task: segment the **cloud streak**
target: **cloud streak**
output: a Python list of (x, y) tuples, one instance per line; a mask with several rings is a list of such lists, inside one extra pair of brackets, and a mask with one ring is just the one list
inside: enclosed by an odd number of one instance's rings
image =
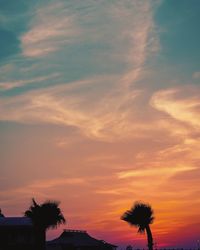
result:
[(29, 84), (34, 83), (38, 83), (49, 80), (50, 79), (57, 77), (60, 74), (55, 74), (57, 73), (46, 76), (37, 77), (30, 79), (31, 78), (24, 80), (20, 80), (5, 82), (0, 82), (0, 91), (4, 91), (14, 89), (12, 88), (17, 88), (28, 85)]
[(46, 6), (38, 7), (35, 12), (35, 16), (31, 22), (29, 31), (22, 35), (21, 39), (21, 43), (24, 56), (29, 57), (40, 57), (44, 56), (61, 49), (63, 45), (69, 43), (72, 39), (72, 38), (76, 36), (78, 32), (74, 25), (72, 16), (70, 16), (68, 10), (64, 6), (62, 2), (56, 2), (50, 4)]
[[(185, 123), (191, 125), (195, 128), (199, 129), (200, 127), (200, 105), (199, 92), (200, 94), (199, 88), (194, 86), (195, 87), (189, 87), (173, 89), (162, 90), (155, 93), (152, 98), (151, 101), (152, 106), (161, 111), (166, 113), (175, 119)], [(186, 92), (187, 90), (187, 95), (185, 94)]]
[(166, 179), (166, 177), (167, 175), (172, 176), (177, 173), (180, 172), (189, 170), (193, 170), (196, 168), (189, 166), (174, 166), (170, 167), (166, 167), (154, 168), (139, 170), (138, 169), (129, 171), (124, 171), (119, 173), (118, 176), (120, 178), (140, 177), (146, 177), (144, 176), (155, 177), (156, 175), (160, 176), (162, 176), (164, 175)]
[[(45, 6), (36, 6), (34, 14), (30, 22), (28, 31), (21, 36), (21, 44), (24, 57), (44, 57), (51, 52), (55, 52), (51, 60), (56, 59), (56, 53), (59, 50), (64, 51), (64, 44), (72, 39), (75, 42), (81, 42), (86, 45), (92, 42), (98, 46), (104, 43), (111, 46), (110, 52), (107, 56), (115, 65), (117, 54), (124, 65), (124, 70), (115, 74), (94, 75), (96, 76), (83, 78), (79, 81), (67, 82), (61, 86), (47, 88), (30, 92), (26, 92), (18, 96), (10, 98), (5, 98), (1, 100), (1, 120), (15, 121), (25, 123), (44, 123), (59, 124), (67, 126), (75, 126), (85, 135), (91, 138), (100, 140), (111, 141), (126, 138), (134, 134), (140, 128), (144, 127), (140, 122), (136, 122), (137, 97), (142, 93), (139, 87), (132, 87), (140, 78), (147, 58), (151, 55), (150, 50), (154, 47), (157, 37), (154, 31), (153, 10), (151, 2), (147, 1), (122, 2), (118, 0), (116, 4), (108, 3), (99, 10), (100, 6), (88, 1), (88, 5), (92, 11), (87, 13), (83, 12), (79, 13), (64, 2), (58, 1)], [(22, 80), (11, 82), (2, 82), (0, 85), (3, 90), (19, 87), (32, 82), (35, 80), (40, 81), (47, 80), (48, 78), (29, 79), (28, 81)], [(98, 19), (100, 14), (108, 18), (108, 24), (102, 20), (99, 25), (100, 31), (96, 31), (91, 23)], [(100, 52), (95, 58), (91, 57), (92, 62), (102, 57)], [(82, 82), (81, 90), (76, 90), (77, 82)], [(68, 85), (74, 85), (74, 90), (70, 91)], [(39, 59), (38, 63), (43, 67), (44, 62)], [(92, 25), (86, 27), (89, 22)], [(105, 59), (100, 63), (104, 63)], [(114, 31), (111, 28), (113, 25)], [(113, 35), (115, 39), (110, 36)]]
[[(127, 119), (129, 115), (127, 111), (120, 110), (120, 104), (116, 105), (116, 101), (119, 96), (111, 97), (113, 96), (104, 97), (103, 102), (101, 99), (95, 104), (96, 106), (95, 110), (91, 109), (89, 105), (90, 99), (94, 92), (88, 93), (87, 100), (85, 96), (77, 95), (77, 85), (82, 84), (91, 86), (91, 83), (94, 88), (94, 82), (91, 80), (87, 80), (74, 83), (61, 85), (57, 87), (51, 87), (47, 89), (32, 91), (26, 94), (11, 98), (6, 98), (1, 100), (1, 113), (0, 120), (7, 120), (16, 121), (24, 123), (46, 123), (59, 124), (67, 126), (74, 126), (80, 129), (86, 136), (102, 139), (111, 139), (114, 135), (120, 135), (123, 129), (125, 133), (129, 128), (130, 125)], [(122, 95), (121, 98), (121, 103), (126, 102), (127, 97)], [(138, 95), (137, 90), (133, 96), (132, 92), (132, 101)], [(98, 84), (97, 80), (96, 84)]]

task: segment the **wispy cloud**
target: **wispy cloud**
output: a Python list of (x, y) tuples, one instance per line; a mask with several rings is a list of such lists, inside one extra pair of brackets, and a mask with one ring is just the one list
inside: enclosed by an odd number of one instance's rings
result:
[(46, 6), (38, 7), (35, 11), (33, 19), (30, 24), (30, 29), (26, 33), (22, 35), (21, 39), (23, 54), (28, 57), (39, 57), (44, 56), (50, 53), (61, 49), (63, 45), (70, 42), (73, 37), (77, 34), (78, 30), (74, 27), (73, 16), (70, 15), (68, 11), (64, 6), (62, 2), (56, 2), (50, 4)]
[(194, 86), (192, 87), (188, 86), (184, 88), (176, 88), (164, 90), (159, 91), (154, 94), (151, 100), (151, 105), (157, 109), (161, 111), (166, 113), (175, 119), (185, 123), (191, 125), (195, 128), (200, 128), (200, 99), (199, 94), (200, 92), (198, 87)]
[(38, 83), (54, 78), (58, 76), (60, 74), (55, 73), (53, 74), (51, 74), (47, 76), (36, 77), (31, 79), (30, 78), (25, 80), (26, 79), (22, 80), (18, 80), (6, 82), (0, 82), (0, 91), (10, 90), (11, 89), (24, 86), (31, 83)]
[(60, 177), (62, 178), (58, 178), (43, 180), (39, 180), (27, 185), (25, 186), (27, 187), (20, 187), (3, 191), (0, 192), (1, 197), (3, 198), (6, 194), (10, 197), (12, 197), (16, 195), (21, 195), (25, 197), (30, 198), (34, 193), (38, 195), (48, 195), (47, 189), (50, 190), (50, 189), (53, 190), (57, 189), (61, 187), (76, 186), (83, 186), (88, 184), (84, 178), (78, 178)]
[(179, 172), (184, 172), (184, 171), (196, 169), (196, 168), (189, 166), (171, 166), (169, 167), (165, 167), (153, 168), (138, 170), (139, 169), (124, 171), (119, 173), (118, 176), (120, 178), (140, 177), (148, 176), (150, 177), (154, 177), (158, 175), (159, 176), (165, 176), (164, 178), (166, 178), (166, 176), (173, 176), (175, 174)]
[[(142, 70), (147, 59), (150, 56), (159, 50), (159, 41), (157, 33), (155, 31), (155, 24), (153, 18), (153, 7), (151, 1), (133, 1), (130, 3), (124, 2), (120, 2), (112, 8), (113, 13), (116, 17), (127, 21), (124, 21), (124, 27), (120, 34), (120, 40), (124, 41), (128, 44), (127, 49), (125, 55), (125, 59), (129, 64), (129, 68), (126, 73), (122, 77), (121, 82), (123, 83), (124, 87), (133, 84), (141, 76)], [(130, 16), (132, 18), (126, 18)], [(131, 13), (134, 12), (134, 15)]]
[[(144, 130), (146, 126), (136, 121), (137, 111), (137, 99), (142, 93), (138, 86), (132, 87), (141, 76), (147, 58), (155, 52), (155, 41), (158, 41), (154, 26), (152, 2), (146, 1), (140, 1), (126, 2), (117, 1), (116, 4), (108, 3), (104, 6), (95, 5), (89, 1), (87, 5), (91, 7), (91, 12), (87, 13), (80, 11), (80, 14), (73, 8), (63, 2), (58, 2), (52, 3), (46, 6), (37, 6), (29, 25), (29, 29), (21, 38), (23, 55), (27, 57), (37, 57), (43, 56), (52, 51), (64, 50), (63, 44), (72, 38), (76, 41), (82, 41), (85, 46), (89, 43), (94, 43), (98, 48), (98, 45), (110, 46), (109, 53), (103, 59), (100, 51), (95, 57), (88, 55), (94, 63), (101, 58), (101, 64), (105, 64), (108, 57), (115, 66), (117, 57), (120, 63), (124, 64), (124, 69), (114, 74), (106, 73), (92, 77), (87, 77), (78, 83), (82, 82), (79, 90), (76, 89), (77, 81), (65, 84), (52, 88), (48, 88), (25, 93), (19, 96), (10, 98), (4, 98), (1, 102), (1, 120), (8, 120), (26, 123), (43, 123), (61, 124), (67, 126), (75, 126), (86, 136), (100, 140), (111, 141), (128, 137), (136, 134), (135, 130)], [(24, 85), (35, 80), (29, 78), (28, 82), (24, 80), (15, 81), (11, 83), (2, 83), (1, 88), (6, 89)], [(94, 28), (91, 22), (95, 22), (96, 19), (100, 18), (100, 14), (105, 16), (108, 20), (107, 24), (101, 16), (102, 22), (100, 22), (98, 32)], [(43, 68), (43, 62), (38, 61), (39, 65)], [(101, 9), (96, 10), (97, 6)]]
[(192, 76), (194, 79), (200, 79), (200, 71), (196, 71), (198, 72), (194, 72)]
[[(77, 86), (84, 83), (85, 87), (87, 84), (95, 86), (91, 78), (90, 80), (88, 80), (61, 85), (57, 87), (52, 87), (40, 90), (32, 91), (22, 95), (10, 98), (1, 99), (1, 113), (0, 120), (11, 120), (26, 123), (47, 123), (60, 124), (68, 126), (74, 126), (80, 129), (85, 135), (95, 137), (101, 139), (112, 139), (113, 136), (120, 135), (123, 130), (126, 137), (129, 132), (130, 128), (130, 121), (128, 120), (129, 112), (127, 111), (120, 110), (120, 105), (126, 102), (127, 97), (122, 95), (117, 94), (117, 98), (109, 95), (95, 103), (95, 109), (91, 109), (89, 104), (94, 93), (90, 91), (87, 95), (77, 94)], [(132, 92), (132, 101), (139, 94), (136, 90), (134, 96)], [(120, 103), (116, 103), (119, 97), (121, 98)], [(95, 82), (98, 84), (99, 80)]]

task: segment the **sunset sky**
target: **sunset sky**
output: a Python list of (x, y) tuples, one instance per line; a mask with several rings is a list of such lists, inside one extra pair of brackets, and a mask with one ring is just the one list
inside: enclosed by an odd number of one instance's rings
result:
[(35, 197), (39, 203), (49, 199), (61, 201), (60, 205), (67, 221), (66, 225), (47, 233), (48, 239), (56, 238), (63, 228), (81, 229), (86, 230), (94, 237), (122, 246), (146, 247), (146, 236), (137, 234), (137, 229), (120, 220), (120, 216), (138, 200), (150, 203), (154, 210), (156, 218), (152, 227), (153, 234), (158, 247), (197, 247), (197, 241), (200, 237), (200, 51), (200, 34), (199, 30), (200, 16), (200, 0), (194, 0), (15, 0), (0, 0), (0, 206), (5, 216), (21, 216), (31, 203), (31, 198)]

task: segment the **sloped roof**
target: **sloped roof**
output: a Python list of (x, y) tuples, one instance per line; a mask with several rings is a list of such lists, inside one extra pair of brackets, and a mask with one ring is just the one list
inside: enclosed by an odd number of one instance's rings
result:
[(31, 219), (30, 219), (26, 217), (0, 217), (0, 226), (32, 226), (32, 224)]
[[(106, 245), (109, 244), (103, 241), (99, 240), (98, 240), (90, 236), (86, 231), (76, 230), (64, 230), (62, 234), (57, 238), (53, 240), (48, 242), (48, 244), (63, 244), (77, 246), (98, 246), (104, 244), (102, 245)], [(114, 246), (113, 244), (112, 246)]]

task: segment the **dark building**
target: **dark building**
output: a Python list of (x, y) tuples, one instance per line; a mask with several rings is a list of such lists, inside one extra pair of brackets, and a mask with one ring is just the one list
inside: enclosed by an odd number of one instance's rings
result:
[(86, 231), (76, 230), (64, 230), (62, 234), (57, 238), (51, 241), (48, 241), (46, 245), (47, 246), (47, 250), (116, 250), (117, 246), (113, 245), (101, 240), (98, 240), (90, 236)]
[(35, 242), (34, 237), (34, 232), (32, 223), (30, 219), (26, 217), (0, 217), (0, 249), (3, 250), (14, 250), (18, 249), (23, 250), (34, 250), (34, 246)]

